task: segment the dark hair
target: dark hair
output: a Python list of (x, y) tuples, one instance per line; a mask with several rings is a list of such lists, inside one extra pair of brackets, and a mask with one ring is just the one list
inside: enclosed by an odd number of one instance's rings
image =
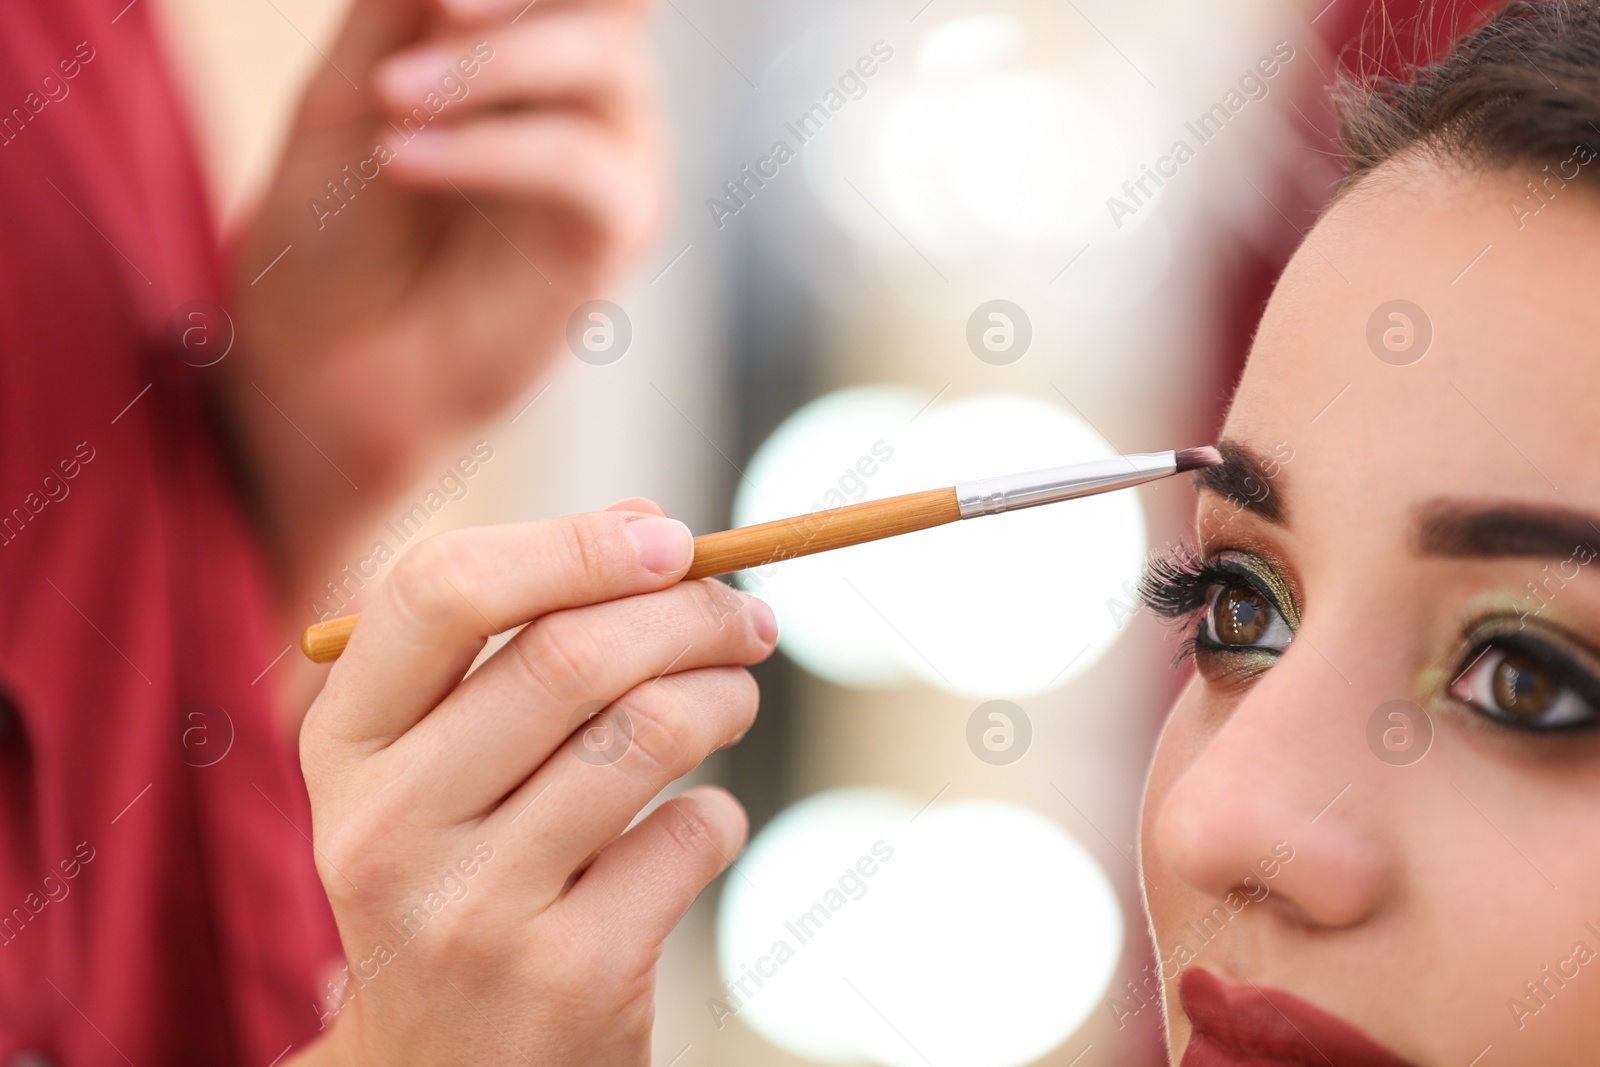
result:
[[(1437, 61), (1413, 63), (1409, 73), (1343, 76), (1333, 92), (1348, 169), (1339, 191), (1349, 189), (1377, 166), (1400, 155), (1419, 151), (1474, 166), (1505, 168), (1524, 165), (1562, 169), (1566, 181), (1577, 176), (1571, 162), (1589, 163), (1600, 145), (1600, 3), (1595, 0), (1519, 0), (1501, 8), (1475, 29), (1465, 34)], [(1600, 186), (1599, 167), (1585, 179)]]

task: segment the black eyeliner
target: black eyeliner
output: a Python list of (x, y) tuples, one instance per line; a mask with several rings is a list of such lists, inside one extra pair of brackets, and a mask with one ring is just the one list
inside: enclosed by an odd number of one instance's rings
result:
[[(1449, 686), (1452, 690), (1480, 659), (1492, 649), (1519, 655), (1551, 673), (1559, 687), (1570, 689), (1600, 714), (1600, 679), (1573, 654), (1564, 650), (1548, 639), (1531, 635), (1522, 630), (1497, 631), (1493, 621), (1480, 625), (1469, 637), (1471, 650), (1453, 676)], [(1467, 701), (1461, 702), (1507, 727), (1533, 733), (1547, 733), (1599, 727), (1600, 719), (1554, 726), (1531, 725), (1496, 713), (1491, 709), (1481, 709)]]
[(1153, 557), (1140, 584), (1140, 595), (1145, 605), (1164, 618), (1180, 620), (1208, 606), (1210, 589), (1218, 585), (1247, 589), (1262, 596), (1287, 620), (1297, 614), (1292, 607), (1281, 602), (1279, 593), (1250, 568), (1224, 558), (1207, 560), (1200, 558), (1189, 546), (1180, 546), (1170, 553)]
[[(1251, 568), (1222, 556), (1209, 559), (1202, 558), (1192, 546), (1182, 544), (1167, 553), (1153, 556), (1140, 583), (1140, 599), (1158, 615), (1174, 621), (1186, 621), (1209, 608), (1212, 590), (1218, 586), (1246, 589), (1263, 597), (1283, 619), (1298, 618), (1298, 612), (1281, 601), (1280, 595)], [(1213, 642), (1205, 634), (1205, 618), (1196, 618), (1175, 658), (1175, 665), (1180, 664), (1198, 651), (1223, 652), (1233, 655), (1258, 654), (1276, 657), (1279, 653), (1275, 650), (1238, 648)]]

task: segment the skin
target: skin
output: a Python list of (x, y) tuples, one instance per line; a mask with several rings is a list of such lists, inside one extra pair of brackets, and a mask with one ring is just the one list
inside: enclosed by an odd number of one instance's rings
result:
[[(1162, 959), (1171, 958), (1195, 921), (1253, 875), (1271, 894), (1239, 911), (1193, 961), (1231, 981), (1285, 990), (1350, 1022), (1417, 1065), (1466, 1065), (1492, 1044), (1482, 1063), (1586, 1064), (1600, 1036), (1600, 966), (1588, 965), (1519, 1026), (1507, 1004), (1544, 968), (1571, 956), (1578, 940), (1599, 953), (1600, 859), (1592, 845), (1600, 816), (1600, 735), (1594, 730), (1545, 735), (1513, 731), (1468, 708), (1446, 691), (1462, 665), (1464, 630), (1485, 611), (1527, 602), (1523, 586), (1558, 558), (1420, 559), (1416, 552), (1416, 508), (1439, 497), (1600, 509), (1600, 468), (1592, 460), (1600, 310), (1590, 292), (1600, 269), (1600, 194), (1571, 184), (1519, 229), (1509, 202), (1528, 196), (1524, 173), (1474, 173), (1438, 159), (1401, 158), (1376, 171), (1327, 210), (1289, 264), (1267, 308), (1223, 435), (1267, 455), (1282, 441), (1294, 451), (1272, 483), (1287, 511), (1283, 527), (1243, 509), (1226, 521), (1201, 524), (1203, 553), (1233, 549), (1272, 559), (1304, 616), (1283, 655), (1254, 667), (1206, 657), (1172, 708), (1151, 768), (1142, 816), (1141, 846), (1151, 927)], [(1435, 328), (1431, 351), (1409, 367), (1377, 360), (1364, 338), (1373, 309), (1397, 297), (1420, 304)], [(1434, 727), (1432, 748), (1418, 763), (1396, 767), (1375, 757), (1366, 730), (1376, 708), (1398, 698), (1426, 707)], [(1600, 648), (1600, 573), (1585, 566), (1537, 618)], [(1171, 973), (1162, 990), (1174, 1064), (1192, 1036)], [(1294, 856), (1266, 880), (1258, 865), (1282, 841)], [(1236, 510), (1207, 491), (1200, 514)]]
[[(747, 825), (738, 803), (720, 789), (691, 789), (629, 825), (662, 790), (748, 729), (757, 708), (756, 685), (742, 666), (770, 655), (778, 627), (766, 605), (715, 581), (679, 582), (693, 555), (689, 532), (646, 500), (630, 500), (605, 513), (443, 534), (407, 554), (371, 604), (303, 724), (300, 753), (312, 804), (316, 858), (350, 965), (365, 982), (338, 990), (324, 1019), (325, 1035), (292, 1063), (416, 1065), (517, 1062), (543, 1067), (648, 1064), (656, 964), (663, 940), (702, 889), (727, 866), (744, 843)], [(488, 635), (524, 623), (516, 637), (467, 676)], [(401, 939), (392, 924), (425, 906), (420, 934)], [(654, 552), (644, 550), (640, 530), (656, 535)]]
[[(1588, 281), (1600, 274), (1600, 204), (1573, 187), (1519, 230), (1507, 206), (1523, 175), (1474, 175), (1413, 161), (1374, 176), (1329, 211), (1289, 267), (1264, 319), (1226, 434), (1265, 453), (1282, 440), (1295, 450), (1276, 487), (1292, 503), (1286, 528), (1240, 513), (1203, 544), (1271, 556), (1303, 608), (1303, 627), (1281, 658), (1243, 670), (1207, 665), (1177, 701), (1152, 768), (1141, 835), (1152, 927), (1163, 956), (1283, 840), (1295, 854), (1195, 961), (1229, 978), (1287, 990), (1349, 1020), (1417, 1064), (1467, 1064), (1491, 1043), (1498, 1062), (1578, 1063), (1600, 1033), (1600, 985), (1577, 978), (1519, 1027), (1505, 1005), (1540, 968), (1565, 958), (1600, 915), (1600, 863), (1589, 846), (1600, 809), (1599, 745), (1589, 733), (1529, 738), (1488, 722), (1444, 694), (1471, 613), (1514, 597), (1545, 560), (1416, 560), (1410, 552), (1415, 505), (1442, 494), (1533, 502), (1600, 502), (1600, 471), (1586, 462), (1597, 327)], [(738, 804), (717, 790), (693, 790), (627, 827), (661, 789), (749, 727), (757, 697), (743, 666), (770, 653), (775, 632), (769, 611), (709, 583), (677, 584), (686, 562), (647, 568), (628, 529), (659, 510), (633, 500), (606, 514), (445, 535), (416, 548), (381, 588), (300, 734), (320, 869), (351, 961), (360, 961), (465, 858), (493, 851), (449, 904), (346, 1002), (298, 1063), (647, 1064), (655, 961), (665, 934), (744, 841)], [(541, 3), (509, 25), (521, 2), (359, 0), (331, 56), (308, 90), (275, 181), (234, 250), (231, 306), (240, 336), (223, 395), (263, 508), (291, 604), (305, 596), (355, 532), (449, 439), (532, 381), (571, 311), (638, 250), (659, 216), (657, 143), (636, 6), (604, 0)], [(497, 56), (422, 141), (410, 143), (348, 210), (318, 231), (305, 202), (371, 146), (451, 59), (487, 38)], [(1396, 296), (1423, 305), (1437, 329), (1432, 352), (1412, 367), (1385, 366), (1364, 347), (1367, 316)], [(1435, 746), (1418, 764), (1394, 768), (1366, 747), (1371, 711), (1393, 698), (1413, 699), (1434, 713)], [(1600, 640), (1600, 586), (1591, 572), (1568, 585), (1543, 617)], [(581, 759), (584, 738), (624, 714), (632, 729), (615, 763)], [(526, 623), (513, 642), (466, 678), (487, 634)], [(1170, 983), (1165, 1005), (1176, 1056), (1190, 1035)], [(255, 285), (256, 273), (288, 243), (311, 254), (289, 257)]]
[[(275, 176), (248, 224), (229, 243), (231, 284), (226, 303), (239, 339), (223, 364), (220, 397), (238, 440), (281, 582), (290, 627), (296, 634), (322, 584), (371, 542), (364, 537), (413, 478), (445, 464), (458, 438), (524, 392), (563, 347), (568, 316), (635, 260), (663, 218), (664, 172), (660, 116), (641, 3), (627, 0), (357, 0), (303, 96)], [(335, 216), (313, 214), (312, 200), (337, 206), (325, 187), (363, 169), (370, 177), (379, 143), (395, 153)], [(394, 130), (432, 94), (443, 105), (412, 141)], [(456, 64), (481, 60), (468, 78)], [(456, 79), (448, 97), (439, 84), (449, 74)]]
[[(647, 500), (628, 500), (601, 514), (444, 534), (412, 547), (364, 607), (363, 620), (300, 727), (300, 755), (311, 800), (316, 860), (357, 986), (347, 976), (330, 991), (322, 1036), (285, 1063), (417, 1065), (520, 1062), (539, 1067), (648, 1063), (656, 961), (667, 932), (743, 845), (747, 827), (740, 805), (719, 789), (693, 789), (638, 816), (664, 789), (749, 728), (758, 698), (745, 666), (771, 654), (777, 626), (767, 606), (715, 582), (679, 583), (692, 555), (690, 532)], [(661, 139), (641, 4), (622, 0), (358, 0), (303, 97), (275, 177), (250, 221), (228, 241), (231, 288), (224, 300), (238, 332), (218, 390), (281, 582), (286, 618), (297, 632), (305, 604), (397, 493), (461, 434), (524, 390), (559, 349), (569, 315), (636, 257), (662, 216)], [(394, 130), (450, 74), (457, 80), (421, 135), (404, 142)], [(368, 172), (336, 216), (318, 218), (308, 206), (351, 168)], [(522, 629), (468, 677), (490, 634)], [(379, 143), (394, 152), (375, 180), (369, 171)], [(407, 917), (426, 925), (413, 936), (396, 936)]]

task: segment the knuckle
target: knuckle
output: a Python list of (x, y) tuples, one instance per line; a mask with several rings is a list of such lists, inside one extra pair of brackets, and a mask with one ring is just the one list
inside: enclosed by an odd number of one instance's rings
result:
[(698, 587), (694, 595), (702, 622), (712, 630), (727, 633), (731, 624), (737, 624), (744, 613), (747, 598), (724, 583), (710, 578), (696, 583)]
[(568, 613), (557, 613), (539, 618), (528, 627), (528, 636), (523, 655), (517, 657), (536, 685), (558, 699), (589, 689), (602, 672), (606, 663), (606, 651), (604, 644), (591, 628), (576, 621)]
[(631, 693), (616, 704), (628, 718), (631, 741), (627, 768), (638, 777), (663, 782), (675, 779), (689, 768), (690, 713), (687, 700), (677, 688), (662, 685)]
[(398, 560), (385, 585), (390, 606), (408, 623), (428, 622), (460, 609), (462, 580), (456, 540), (447, 534), (423, 540)]
[(309, 794), (314, 804), (319, 799), (322, 791), (337, 778), (333, 771), (335, 766), (329, 734), (324, 722), (325, 714), (318, 699), (307, 713), (300, 726), (297, 743), (299, 761)]
[(562, 1015), (583, 1017), (593, 1015), (598, 1009), (610, 1016), (631, 984), (633, 967), (624, 965), (618, 953), (608, 946), (594, 943), (590, 934), (591, 945), (575, 950), (569, 942), (560, 952), (550, 954), (543, 969), (542, 984), (552, 1007), (558, 1007)]
[(392, 921), (403, 931), (420, 930), (426, 925), (429, 937), (417, 938), (419, 951), (428, 953), (432, 959), (458, 965), (470, 972), (495, 966), (503, 956), (504, 946), (500, 938), (487, 932), (498, 928), (500, 915), (484, 907), (471, 891), (458, 898), (440, 895), (435, 886), (429, 885), (419, 889), (408, 899), (400, 903), (397, 914)]
[(383, 845), (381, 824), (353, 817), (344, 820), (337, 826), (316, 834), (315, 861), (324, 887), (333, 903), (347, 909), (364, 910), (373, 899), (372, 887), (388, 885), (393, 878), (404, 873), (393, 869), (393, 864), (386, 858), (396, 854)]
[(669, 836), (682, 851), (691, 855), (714, 854), (721, 849), (716, 844), (718, 829), (708, 818), (703, 807), (694, 800), (680, 799), (669, 802), (671, 813), (665, 817), (665, 826)]
[(602, 582), (608, 570), (608, 563), (616, 550), (607, 544), (607, 539), (595, 522), (581, 516), (571, 516), (556, 521), (554, 529), (557, 539), (557, 551), (560, 564), (571, 582), (584, 586), (592, 586)]
[(327, 742), (324, 720), (326, 714), (324, 701), (328, 699), (325, 693), (319, 695), (313, 702), (302, 719), (297, 737), (297, 750), (301, 765), (309, 781), (313, 770), (320, 765)]

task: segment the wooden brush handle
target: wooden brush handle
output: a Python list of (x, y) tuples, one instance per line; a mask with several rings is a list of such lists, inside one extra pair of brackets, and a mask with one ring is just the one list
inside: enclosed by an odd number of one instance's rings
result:
[[(702, 536), (694, 540), (694, 559), (684, 579), (712, 577), (946, 524), (961, 518), (955, 489), (950, 487), (860, 503)], [(348, 615), (311, 625), (301, 636), (302, 652), (314, 662), (328, 662), (340, 657), (360, 616)]]
[(941, 525), (961, 518), (954, 487), (870, 501), (696, 537), (694, 559), (685, 578), (692, 579), (716, 576)]
[(331, 619), (311, 625), (302, 632), (300, 642), (303, 653), (315, 663), (330, 662), (338, 658), (344, 650), (359, 618), (359, 613)]

